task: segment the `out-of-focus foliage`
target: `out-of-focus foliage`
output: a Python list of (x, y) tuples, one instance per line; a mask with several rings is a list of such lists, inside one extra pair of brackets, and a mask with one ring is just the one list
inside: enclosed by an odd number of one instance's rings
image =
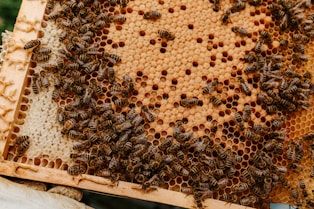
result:
[[(6, 30), (12, 31), (14, 26), (14, 25), (22, 0), (0, 0), (0, 34)], [(0, 45), (2, 42), (0, 37), (0, 39)]]

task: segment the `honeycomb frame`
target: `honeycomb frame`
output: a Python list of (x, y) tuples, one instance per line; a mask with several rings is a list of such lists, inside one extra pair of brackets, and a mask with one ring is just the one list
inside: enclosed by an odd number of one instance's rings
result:
[[(17, 105), (16, 108), (12, 108), (11, 112), (8, 108), (8, 113), (5, 117), (9, 123), (6, 124), (8, 128), (9, 127), (14, 123), (18, 123), (18, 121), (14, 121), (14, 118), (18, 118), (17, 113), (18, 115), (18, 111), (15, 112), (14, 116), (11, 121), (7, 118), (10, 118), (10, 113), (12, 113), (12, 110), (17, 110), (20, 103), (23, 98), (22, 97), (22, 92), (25, 86), (29, 85), (29, 81), (27, 81), (26, 76), (24, 77), (20, 77), (25, 79), (24, 82), (19, 82), (24, 84), (22, 86), (20, 89), (20, 94), (19, 93), (19, 89), (10, 91), (12, 88), (12, 87), (9, 81), (7, 84), (8, 84), (8, 88), (7, 89), (10, 95), (10, 96), (14, 97), (14, 92), (17, 95), (21, 95), (21, 96), (18, 100), (19, 102), (14, 101), (14, 99), (10, 101), (8, 101)], [(72, 180), (74, 181), (75, 185), (73, 185), (71, 182), (71, 186), (74, 186), (76, 185), (78, 187), (84, 188), (86, 187), (82, 186), (81, 185), (81, 181), (82, 183), (86, 181), (91, 183), (89, 184), (94, 184), (95, 182), (102, 185), (108, 185), (108, 187), (111, 187), (112, 186), (110, 182), (102, 179), (100, 181), (100, 178), (83, 174), (82, 176), (78, 177), (72, 177)], [(26, 170), (21, 172), (23, 177), (21, 178), (24, 178), (24, 175), (27, 176), (28, 171), (36, 173), (34, 175), (41, 172), (42, 168), (36, 166), (28, 165), (23, 164), (23, 160), (22, 158), (22, 163), (18, 162), (19, 163), (13, 163), (14, 167), (13, 165), (14, 170), (13, 174), (12, 173), (12, 171), (4, 171), (4, 173), (11, 173), (6, 175), (15, 175), (15, 171), (18, 175), (19, 171), (20, 170)], [(25, 53), (26, 55), (25, 59), (18, 60), (17, 59), (15, 63), (13, 58), (13, 62), (12, 64), (12, 59), (10, 59), (6, 57), (6, 60), (11, 60), (3, 63), (9, 63), (8, 66), (14, 65), (16, 69), (18, 69), (20, 72), (22, 68), (22, 72), (23, 71), (28, 63), (28, 62), (24, 61), (27, 60), (30, 58), (30, 54), (29, 53)], [(3, 147), (3, 155), (5, 159), (6, 159), (9, 146), (8, 144), (8, 140), (7, 140), (2, 147)], [(37, 29), (30, 26), (29, 26), (25, 28), (20, 28), (20, 30), (26, 32), (28, 35), (30, 31), (36, 33), (35, 31), (37, 31)], [(19, 51), (23, 51), (23, 46), (25, 46), (21, 43), (19, 46), (15, 43), (11, 52), (16, 52), (20, 50), (18, 49), (22, 49)], [(155, 191), (151, 192), (152, 196), (156, 196), (155, 193), (161, 191), (161, 193), (165, 193), (165, 194), (170, 191), (166, 190), (158, 189), (158, 191)], [(130, 183), (125, 182), (121, 182), (120, 180), (118, 187), (117, 188), (113, 188), (113, 190), (117, 189), (118, 190), (121, 184), (125, 186), (129, 184)], [(6, 134), (8, 130), (9, 129), (4, 129), (0, 131), (2, 131), (2, 135), (4, 139), (5, 138), (7, 137)], [(39, 25), (41, 22), (41, 17), (34, 21), (37, 23), (34, 25)], [(187, 206), (186, 204), (182, 205), (183, 204), (179, 205), (176, 203), (173, 204), (174, 205), (186, 207)], [(207, 203), (207, 201), (213, 201), (211, 200), (206, 200), (204, 205), (212, 205), (212, 203), (208, 204)], [(225, 51), (222, 52), (223, 57), (227, 57), (228, 56), (228, 52), (226, 56), (225, 53), (224, 55)], [(232, 116), (233, 115), (229, 113), (225, 116), (231, 118)], [(172, 82), (173, 85), (176, 85), (175, 77)], [(6, 163), (2, 164), (7, 166), (6, 162), (7, 163), (11, 164), (13, 162), (9, 162), (3, 161)], [(46, 164), (48, 168), (49, 171), (49, 163), (47, 162), (42, 164)], [(46, 4), (44, 1), (41, 1), (41, 6)], [(196, 39), (197, 43), (202, 43), (202, 41), (201, 40), (197, 40)], [(35, 158), (33, 164), (41, 164), (36, 162), (36, 160)], [(35, 35), (33, 38), (28, 37), (30, 38), (28, 39), (36, 39), (34, 38), (38, 35), (36, 34)], [(143, 78), (148, 81), (147, 82), (147, 83), (151, 82), (147, 78)], [(166, 202), (162, 202), (165, 203), (171, 204), (173, 203), (167, 201)], [(138, 196), (141, 196), (143, 193), (143, 191), (140, 191), (139, 194), (142, 194)], [(148, 193), (143, 196), (150, 196), (150, 193)], [(186, 96), (188, 97), (192, 95), (193, 94), (187, 94)], [(130, 186), (132, 190), (130, 192), (134, 190), (134, 188), (132, 189), (134, 186)], [(179, 105), (177, 101), (177, 105), (175, 102), (174, 106)], [(219, 59), (215, 57), (216, 58), (212, 58), (212, 60)], [(20, 69), (18, 64), (22, 64)], [(179, 83), (180, 83), (183, 81), (178, 79)], [(18, 24), (15, 28), (19, 28)], [(198, 65), (200, 63), (195, 63), (195, 65)], [(38, 179), (36, 180), (40, 180), (44, 181), (43, 179)], [(122, 194), (112, 193), (114, 194), (120, 195)], [(171, 43), (172, 42), (168, 42), (169, 46)], [(6, 68), (5, 64), (3, 68), (6, 69)], [(268, 118), (266, 119), (268, 120), (272, 117)], [(8, 138), (10, 138), (10, 135), (8, 135)], [(134, 187), (138, 187), (138, 185), (134, 185), (136, 186)], [(19, 17), (17, 22), (18, 23), (19, 21)], [(15, 78), (16, 75), (12, 76)], [(250, 44), (253, 46), (254, 46), (252, 43)], [(7, 54), (9, 54), (9, 58), (10, 57), (10, 53)], [(222, 58), (221, 60), (226, 60)], [(194, 65), (194, 61), (193, 64), (194, 68), (195, 67)], [(258, 112), (258, 110), (256, 110), (254, 111)], [(145, 200), (149, 200), (149, 198), (148, 198)], [(191, 208), (192, 206), (194, 204), (191, 204)], [(249, 44), (247, 43), (249, 46), (250, 42), (249, 41)], [(219, 42), (218, 45), (221, 45)], [(59, 183), (57, 182), (52, 182), (55, 183)], [(170, 9), (169, 12), (170, 13), (171, 13)], [(238, 67), (242, 67), (244, 66), (240, 66)], [(188, 73), (186, 70), (186, 74)], [(124, 185), (124, 183), (126, 183), (126, 185)], [(244, 44), (242, 45), (245, 45), (245, 41)], [(220, 47), (223, 47), (223, 43), (222, 46)], [(8, 78), (7, 76), (4, 77)], [(109, 192), (107, 193), (111, 193), (112, 192)], [(145, 36), (145, 35), (146, 34), (142, 35)], [(313, 62), (313, 60), (310, 61)], [(144, 88), (146, 87), (144, 86), (143, 86)], [(254, 90), (255, 89), (251, 90), (254, 91)], [(7, 127), (5, 126), (4, 126), (2, 127)], [(154, 129), (153, 133), (155, 131)], [(50, 166), (53, 167), (53, 166), (54, 165)], [(106, 193), (108, 192), (106, 191), (105, 191)], [(23, 3), (24, 4), (25, 0)], [(311, 108), (310, 111), (312, 110)], [(166, 193), (164, 192), (167, 191)], [(10, 48), (9, 51), (10, 52)]]
[[(9, 40), (6, 40), (5, 54), (1, 69), (1, 81), (9, 80), (7, 91), (13, 92), (11, 101), (6, 99), (2, 94), (0, 97), (2, 104), (0, 109), (8, 112), (4, 116), (5, 120), (0, 120), (0, 174), (3, 175), (44, 182), (70, 186), (108, 194), (131, 198), (139, 199), (188, 208), (194, 208), (194, 203), (193, 198), (182, 193), (166, 190), (161, 188), (155, 191), (147, 193), (140, 190), (138, 184), (131, 183), (120, 181), (118, 185), (112, 185), (111, 181), (100, 177), (85, 175), (78, 177), (69, 176), (66, 171), (14, 162), (5, 160), (8, 150), (10, 131), (10, 127), (16, 117), (17, 112), (20, 101), (20, 97), (25, 85), (25, 80), (27, 72), (27, 68), (29, 64), (30, 54), (23, 50), (26, 39), (36, 39), (47, 1), (43, 0), (39, 1), (35, 1), (23, 0), (20, 9), (13, 32)], [(214, 206), (217, 208), (224, 208), (228, 207), (236, 209), (242, 209), (244, 206), (233, 204), (226, 205), (223, 201), (209, 199), (203, 204)], [(34, 8), (38, 12), (30, 13)]]

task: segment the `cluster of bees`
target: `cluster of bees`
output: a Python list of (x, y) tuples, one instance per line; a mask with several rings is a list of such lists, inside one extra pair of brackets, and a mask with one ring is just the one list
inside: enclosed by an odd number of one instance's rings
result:
[[(310, 133), (298, 142), (290, 143), (285, 150), (285, 132), (282, 128), (288, 113), (309, 108), (313, 88), (311, 73), (306, 72), (301, 75), (293, 66), (309, 61), (305, 54), (305, 46), (313, 36), (313, 15), (304, 16), (304, 11), (311, 5), (311, 1), (299, 1), (281, 0), (268, 6), (274, 19), (279, 22), (282, 31), (289, 30), (299, 31), (288, 40), (284, 39), (279, 42), (282, 49), (293, 48), (292, 61), (291, 66), (284, 66), (285, 55), (266, 56), (263, 46), (272, 44), (272, 36), (266, 31), (261, 31), (255, 47), (242, 58), (249, 65), (243, 70), (247, 75), (259, 78), (259, 89), (258, 100), (267, 113), (275, 116), (270, 126), (251, 123), (252, 107), (245, 103), (243, 111), (235, 112), (233, 119), (244, 139), (255, 144), (262, 144), (263, 148), (250, 156), (249, 165), (242, 168), (243, 159), (239, 154), (221, 144), (217, 144), (207, 135), (199, 137), (184, 128), (184, 121), (176, 121), (172, 133), (157, 145), (149, 140), (144, 129), (145, 124), (155, 121), (158, 116), (152, 108), (142, 105), (140, 112), (136, 111), (135, 105), (129, 100), (136, 92), (132, 77), (125, 74), (121, 80), (116, 78), (115, 68), (122, 60), (119, 55), (99, 50), (99, 44), (93, 40), (97, 32), (113, 23), (122, 25), (126, 20), (126, 16), (108, 11), (110, 7), (127, 7), (128, 0), (107, 0), (103, 1), (93, 0), (50, 0), (47, 4), (45, 19), (55, 23), (62, 32), (59, 37), (62, 47), (57, 52), (55, 61), (48, 63), (53, 50), (41, 45), (39, 38), (26, 43), (24, 49), (33, 51), (32, 61), (42, 63), (40, 72), (32, 74), (32, 90), (37, 95), (41, 88), (49, 88), (52, 79), (54, 89), (51, 98), (56, 102), (67, 101), (58, 108), (57, 119), (62, 127), (61, 134), (78, 141), (72, 148), (71, 158), (73, 163), (68, 169), (69, 175), (89, 174), (109, 178), (113, 181), (121, 180), (141, 184), (144, 190), (154, 189), (179, 176), (186, 178), (189, 185), (181, 187), (181, 192), (194, 196), (197, 207), (201, 208), (204, 199), (218, 197), (222, 200), (247, 206), (259, 206), (268, 201), (272, 190), (279, 187), (289, 188), (293, 199), (300, 207), (299, 191), (307, 198), (304, 182), (300, 182), (300, 189), (291, 188), (284, 176), (290, 168), (298, 173), (301, 168), (298, 164), (304, 156), (302, 141), (314, 139), (314, 134)], [(212, 94), (220, 83), (214, 79), (202, 89), (203, 95), (209, 95), (209, 100), (216, 108), (223, 103)], [(222, 15), (222, 24), (230, 23), (230, 15), (245, 9), (246, 1), (238, 0)], [(16, 151), (18, 156), (22, 155), (30, 145), (28, 136), (19, 136), (16, 141)], [(252, 92), (244, 76), (238, 76), (238, 85), (245, 96), (251, 96)], [(285, 156), (290, 161), (287, 167), (274, 164), (271, 156), (278, 156), (283, 154), (287, 150)], [(180, 106), (187, 108), (192, 108), (201, 102), (196, 98), (185, 98), (180, 100)], [(162, 17), (158, 11), (148, 11), (142, 15), (144, 19), (156, 20)], [(160, 37), (169, 40), (174, 40), (176, 36), (165, 30), (158, 30)], [(232, 31), (244, 37), (249, 35), (244, 27), (233, 26)], [(220, 0), (213, 0), (213, 9), (216, 13), (220, 8)], [(249, 5), (260, 6), (262, 0), (248, 0)], [(211, 132), (216, 133), (219, 125), (212, 122)], [(312, 200), (307, 199), (306, 204), (313, 205)], [(230, 192), (224, 192), (230, 187)], [(310, 175), (314, 176), (314, 169)]]
[(29, 136), (25, 135), (21, 135), (23, 136), (19, 136), (15, 141), (15, 145), (14, 146), (16, 147), (15, 156), (18, 157), (19, 157), (29, 148), (30, 144)]

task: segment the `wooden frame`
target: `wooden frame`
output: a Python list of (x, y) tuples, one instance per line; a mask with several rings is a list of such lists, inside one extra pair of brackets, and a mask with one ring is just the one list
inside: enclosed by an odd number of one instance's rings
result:
[[(119, 181), (117, 185), (112, 184), (110, 180), (99, 177), (86, 175), (72, 176), (68, 175), (66, 171), (13, 162), (5, 160), (7, 155), (8, 147), (10, 140), (11, 131), (14, 121), (17, 117), (23, 90), (26, 84), (26, 79), (28, 72), (28, 67), (31, 54), (23, 49), (26, 40), (36, 39), (46, 4), (46, 0), (23, 0), (17, 19), (13, 34), (7, 45), (6, 54), (0, 74), (0, 168), (0, 174), (8, 176), (70, 186), (105, 193), (121, 196), (157, 202), (187, 208), (195, 208), (195, 204), (192, 195), (187, 195), (182, 193), (159, 188), (148, 192), (143, 191), (138, 184)], [(227, 203), (222, 201), (211, 199), (207, 199), (203, 204), (208, 208), (213, 208), (217, 209), (224, 208), (242, 209), (250, 207)]]

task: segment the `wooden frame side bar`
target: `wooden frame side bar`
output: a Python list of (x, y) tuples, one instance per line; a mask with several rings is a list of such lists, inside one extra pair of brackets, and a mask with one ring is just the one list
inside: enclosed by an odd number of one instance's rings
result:
[[(116, 184), (113, 184), (110, 180), (100, 177), (86, 175), (72, 176), (68, 175), (66, 171), (56, 170), (57, 169), (39, 167), (20, 163), (5, 161), (0, 161), (0, 174), (8, 176), (16, 177), (50, 183), (65, 185), (109, 194), (155, 202), (177, 206), (185, 208), (195, 208), (195, 204), (192, 195), (187, 195), (182, 193), (159, 188), (146, 192), (140, 188), (140, 185), (132, 183), (120, 181)], [(219, 200), (207, 199), (204, 203), (207, 209), (224, 209), (228, 208), (233, 209), (252, 209), (254, 208), (224, 202)]]

